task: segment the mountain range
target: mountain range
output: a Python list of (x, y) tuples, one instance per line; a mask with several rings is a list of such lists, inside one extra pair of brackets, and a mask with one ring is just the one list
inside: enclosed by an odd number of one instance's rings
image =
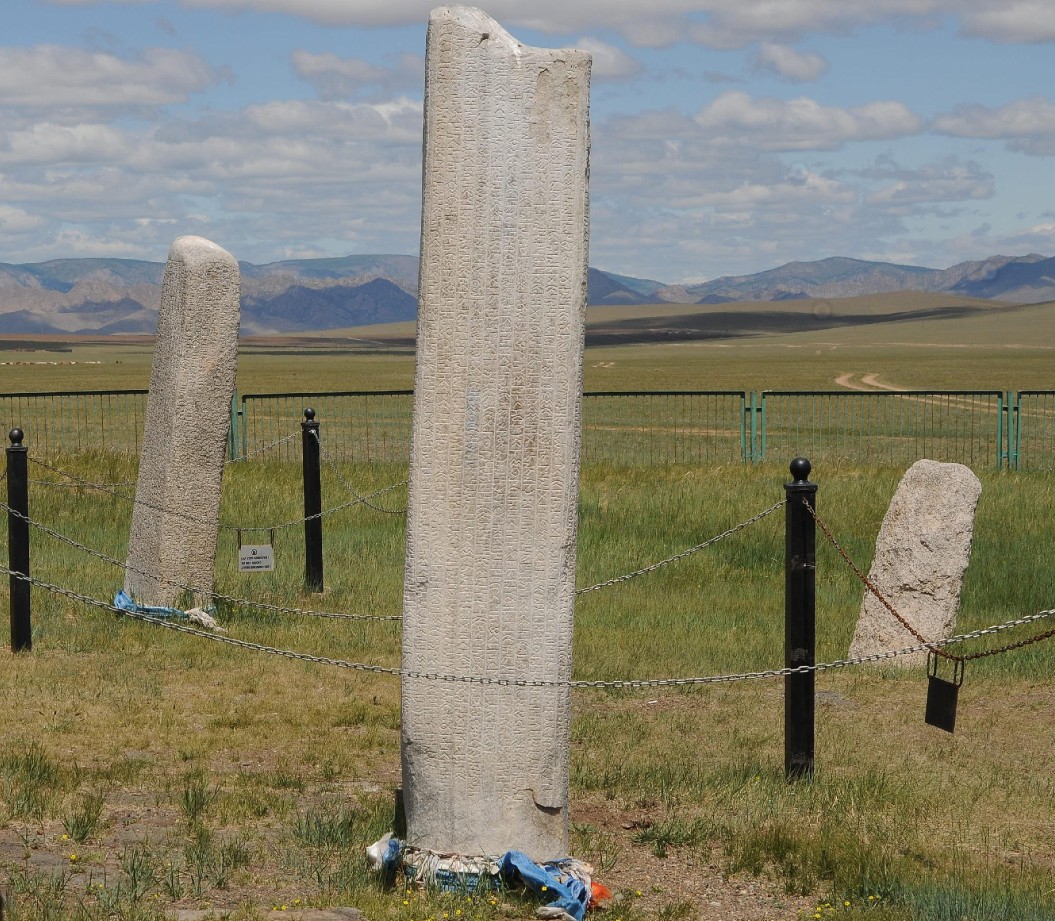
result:
[[(740, 301), (782, 301), (812, 298), (838, 298), (898, 291), (940, 292), (1021, 304), (1055, 300), (1055, 258), (1032, 254), (1017, 257), (997, 256), (938, 269), (837, 257), (810, 262), (795, 262), (753, 275), (727, 276), (694, 285), (675, 285), (589, 268), (589, 304), (613, 306), (664, 303), (714, 305)], [(241, 330), (245, 334), (304, 332), (410, 320), (416, 315), (417, 257), (400, 255), (365, 255), (337, 258), (288, 260), (261, 265), (241, 263), (242, 305)], [(155, 331), (164, 263), (134, 260), (86, 258), (27, 264), (0, 264), (0, 333), (39, 334), (76, 334), (151, 333)]]

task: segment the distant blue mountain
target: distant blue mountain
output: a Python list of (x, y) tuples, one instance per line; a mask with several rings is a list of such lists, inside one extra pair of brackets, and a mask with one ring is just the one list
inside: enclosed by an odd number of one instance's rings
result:
[[(965, 262), (944, 270), (836, 257), (810, 262), (796, 262), (748, 276), (728, 276), (692, 286), (675, 286), (591, 268), (588, 274), (588, 300), (591, 305), (628, 305), (669, 302), (719, 305), (733, 301), (783, 301), (814, 297), (834, 298), (901, 290), (938, 291), (1026, 304), (1055, 299), (1055, 258), (1034, 254), (1018, 257), (996, 256), (978, 262)], [(416, 316), (417, 257), (383, 254), (320, 259), (291, 259), (260, 265), (242, 262), (242, 330), (244, 334), (309, 331), (411, 320)], [(53, 260), (34, 264), (0, 264), (0, 333), (154, 333), (164, 264), (150, 261), (94, 258)]]

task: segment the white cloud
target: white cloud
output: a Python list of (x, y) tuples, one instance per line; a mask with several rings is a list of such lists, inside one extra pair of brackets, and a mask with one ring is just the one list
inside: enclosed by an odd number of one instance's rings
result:
[(978, 105), (964, 105), (957, 107), (950, 113), (936, 117), (932, 126), (936, 132), (959, 137), (1006, 140), (1010, 149), (1030, 154), (1047, 156), (1055, 155), (1055, 103), (1043, 97), (1035, 96), (994, 108)]
[[(849, 32), (858, 27), (888, 21), (930, 28), (944, 16), (958, 18), (965, 32), (1001, 42), (1038, 42), (1055, 40), (1055, 8), (1049, 0), (654, 0), (646, 5), (637, 0), (534, 0), (529, 5), (517, 0), (491, 0), (486, 11), (507, 26), (532, 28), (551, 33), (569, 33), (600, 29), (615, 29), (635, 45), (656, 47), (674, 44), (689, 38), (707, 46), (726, 48), (743, 47), (757, 41), (792, 42), (807, 34)], [(181, 0), (185, 7), (287, 14), (325, 25), (375, 27), (425, 24), (435, 0)], [(60, 6), (89, 5), (103, 0), (46, 0)], [(130, 4), (159, 2), (155, 0), (111, 0)]]
[(278, 136), (310, 136), (336, 138), (360, 144), (370, 142), (420, 144), (422, 133), (422, 103), (418, 100), (402, 99), (374, 104), (359, 104), (340, 102), (277, 101), (248, 106), (245, 110), (242, 124), (250, 127), (252, 132)]
[(955, 6), (958, 0), (712, 0), (703, 4), (710, 16), (693, 27), (693, 38), (702, 44), (725, 48), (741, 47), (758, 40), (789, 42), (809, 34), (849, 31), (856, 27), (892, 19), (918, 18), (925, 21), (934, 14)]
[(633, 76), (641, 72), (643, 68), (639, 61), (617, 47), (591, 37), (583, 37), (574, 42), (574, 47), (589, 52), (592, 56), (592, 65), (591, 74), (593, 79), (619, 79)]
[(72, 126), (39, 123), (27, 129), (13, 132), (6, 137), (6, 142), (0, 148), (0, 164), (7, 166), (31, 164), (101, 163), (110, 162), (121, 158), (125, 149), (126, 139), (122, 132), (103, 125), (87, 124)]
[(45, 227), (46, 221), (38, 215), (28, 213), (24, 210), (7, 205), (0, 204), (0, 234), (19, 234), (37, 230)]
[(816, 80), (829, 70), (829, 64), (821, 55), (814, 53), (801, 53), (788, 46), (764, 41), (760, 46), (756, 59), (756, 66), (761, 69), (771, 71), (788, 80), (799, 82), (806, 82)]
[(370, 94), (381, 96), (395, 92), (416, 88), (420, 90), (423, 83), (424, 59), (420, 55), (408, 54), (399, 55), (392, 67), (380, 67), (358, 58), (343, 58), (331, 53), (314, 54), (303, 50), (295, 50), (291, 56), (291, 64), (295, 72), (313, 85), (321, 98), (328, 100), (351, 99)]
[(0, 47), (0, 105), (38, 107), (103, 107), (154, 106), (184, 102), (190, 95), (218, 82), (223, 76), (195, 53), (160, 48), (146, 49), (133, 58), (122, 58), (110, 53), (51, 45), (40, 45), (33, 47)]
[(1000, 0), (981, 4), (979, 9), (964, 14), (964, 32), (1004, 43), (1037, 43), (1055, 41), (1055, 5), (1049, 0)]
[(884, 181), (881, 186), (869, 194), (865, 200), (867, 205), (901, 208), (924, 203), (961, 202), (991, 198), (994, 194), (993, 175), (974, 162), (964, 163), (950, 157), (938, 163), (928, 164), (915, 170), (898, 168), (890, 169), (882, 168), (866, 171), (867, 176)]
[(240, 258), (270, 259), (285, 248), (303, 246), (306, 241), (339, 241), (339, 251), (354, 252), (366, 238), (372, 251), (413, 252), (417, 246), (420, 194), (421, 102), (403, 98), (375, 104), (291, 100), (250, 106), (240, 111), (159, 123), (64, 126), (46, 122), (0, 134), (0, 200), (6, 209), (0, 216), (0, 251), (6, 261), (32, 259), (36, 252), (25, 236), (27, 215), (34, 215), (37, 241), (48, 239), (44, 250), (161, 258), (172, 238), (180, 233), (200, 233), (226, 246)]
[(808, 97), (785, 100), (770, 98), (754, 98), (742, 91), (731, 91), (720, 96), (697, 113), (694, 120), (705, 130), (733, 142), (743, 143), (747, 138), (764, 150), (835, 150), (852, 141), (891, 139), (920, 133), (924, 121), (898, 101), (878, 101), (851, 108), (827, 107)]

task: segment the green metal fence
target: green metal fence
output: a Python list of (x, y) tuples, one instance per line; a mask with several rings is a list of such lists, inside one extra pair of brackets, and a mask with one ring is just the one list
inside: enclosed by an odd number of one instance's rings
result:
[[(582, 455), (584, 463), (626, 465), (726, 463), (750, 459), (750, 439), (745, 420), (746, 393), (735, 391), (669, 391), (661, 392), (589, 392), (584, 394)], [(269, 456), (287, 458), (299, 456), (300, 447), (294, 440), (275, 444), (297, 428), (304, 409), (310, 405), (318, 414), (322, 444), (332, 459), (343, 460), (408, 462), (411, 437), (412, 391), (257, 394), (244, 394), (235, 426), (240, 434), (241, 456), (267, 452)]]
[(588, 464), (643, 465), (730, 463), (747, 460), (751, 451), (745, 412), (747, 393), (737, 391), (664, 391), (660, 392), (588, 392), (584, 394), (582, 430), (582, 460)]
[(1011, 448), (1009, 452), (1009, 460), (1012, 466), (1021, 469), (1055, 469), (1055, 391), (1019, 391), (1013, 405)]
[[(960, 462), (976, 468), (1055, 469), (1055, 390), (1018, 392), (982, 391), (761, 391), (720, 391), (586, 392), (583, 407), (583, 462), (589, 464), (636, 465), (733, 463), (807, 455), (816, 463), (862, 462), (904, 466), (920, 458)], [(259, 456), (292, 461), (300, 458), (299, 424), (308, 405), (316, 410), (326, 453), (332, 460), (405, 463), (409, 457), (413, 394), (412, 390), (246, 394), (231, 403), (230, 457)], [(97, 391), (0, 394), (0, 424), (4, 433), (15, 426), (25, 429), (27, 446), (41, 454), (94, 451), (138, 454), (145, 420), (147, 390)]]
[(923, 458), (964, 464), (973, 467), (1001, 467), (1005, 460), (1005, 395), (998, 391), (900, 391), (896, 392), (818, 391), (762, 391), (760, 405), (760, 458), (805, 456), (826, 463), (864, 461), (885, 465), (906, 465)]
[(145, 420), (148, 390), (101, 390), (75, 392), (0, 393), (0, 430), (5, 434), (17, 426), (25, 431), (25, 445), (34, 452), (44, 454), (97, 452), (138, 454)]
[(246, 394), (241, 397), (241, 406), (232, 427), (241, 446), (241, 456), (258, 454), (277, 459), (300, 459), (301, 443), (295, 439), (274, 444), (292, 433), (298, 432), (305, 408), (312, 407), (320, 424), (320, 441), (325, 456), (334, 460), (368, 462), (408, 462), (410, 449), (413, 394), (412, 390), (306, 393)]

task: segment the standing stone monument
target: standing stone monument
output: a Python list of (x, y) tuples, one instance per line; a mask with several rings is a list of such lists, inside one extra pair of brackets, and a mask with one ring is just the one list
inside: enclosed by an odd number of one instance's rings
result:
[(184, 235), (173, 242), (165, 268), (145, 425), (129, 543), (128, 565), (151, 575), (126, 570), (125, 590), (138, 604), (172, 606), (183, 593), (166, 579), (204, 590), (194, 598), (196, 606), (207, 603), (214, 576), (221, 485), (229, 427), (229, 409), (235, 385), (238, 343), (240, 282), (237, 261), (221, 247), (203, 238)]
[[(406, 671), (517, 680), (568, 681), (571, 675), (583, 343), (587, 282), (589, 54), (579, 51), (526, 48), (480, 10), (455, 5), (432, 11), (427, 40), (422, 234), (415, 397), (404, 597), (403, 667)], [(408, 844), (436, 851), (482, 856), (518, 849), (539, 861), (567, 854), (570, 689), (566, 686), (528, 687), (442, 681), (408, 676), (403, 678), (402, 761)]]
[[(970, 558), (974, 516), (982, 485), (976, 475), (965, 465), (921, 460), (912, 465), (901, 480), (882, 523), (869, 578), (888, 601), (927, 641), (947, 638), (954, 634), (962, 579)], [(890, 613), (871, 592), (866, 590), (849, 653), (851, 657), (891, 651), (917, 644), (917, 640)], [(884, 660), (884, 664), (908, 666), (926, 662), (926, 652)]]

